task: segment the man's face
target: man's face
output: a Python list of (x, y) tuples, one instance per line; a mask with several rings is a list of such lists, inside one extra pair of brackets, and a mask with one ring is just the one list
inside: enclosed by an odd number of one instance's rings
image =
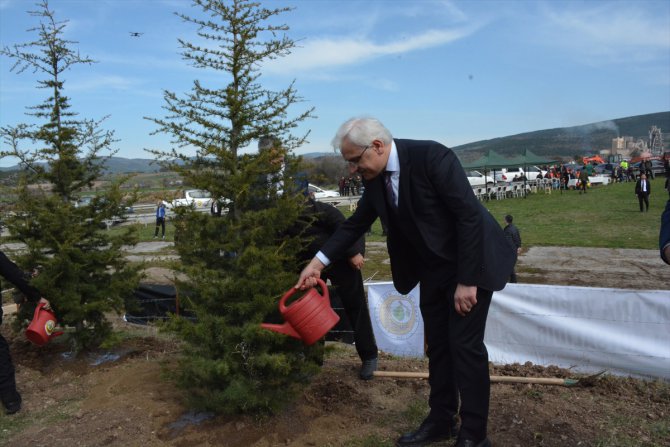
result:
[(348, 162), (348, 166), (351, 174), (357, 173), (367, 180), (371, 180), (377, 176), (385, 169), (391, 147), (386, 148), (380, 140), (374, 140), (367, 146), (362, 147), (354, 144), (345, 138), (342, 142), (340, 149), (342, 157)]

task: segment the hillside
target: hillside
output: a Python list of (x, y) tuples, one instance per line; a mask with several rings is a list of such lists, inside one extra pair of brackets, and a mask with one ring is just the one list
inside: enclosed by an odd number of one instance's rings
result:
[[(670, 132), (670, 112), (662, 112), (622, 118), (576, 126), (536, 131), (460, 145), (453, 148), (461, 160), (470, 161), (491, 150), (508, 157), (521, 154), (527, 149), (540, 156), (564, 157), (571, 158), (575, 155), (596, 154), (599, 150), (611, 148), (613, 137), (628, 136), (647, 140), (650, 126), (658, 126), (667, 136)], [(670, 147), (667, 137), (664, 139), (666, 150)]]
[[(611, 148), (612, 139), (621, 136), (630, 136), (647, 140), (650, 126), (657, 126), (665, 133), (665, 148), (670, 151), (670, 111), (622, 118), (576, 126), (542, 130), (469, 143), (452, 148), (462, 161), (472, 161), (491, 149), (506, 157), (522, 154), (527, 149), (540, 156), (560, 157), (571, 158), (575, 155), (595, 154), (602, 149)], [(133, 159), (113, 157), (107, 161), (107, 172), (111, 174), (137, 172), (141, 173), (158, 172), (161, 168), (155, 160), (139, 158)], [(327, 156), (334, 156), (334, 151), (304, 154), (303, 158), (312, 159)], [(0, 167), (0, 171), (16, 171), (18, 166)]]

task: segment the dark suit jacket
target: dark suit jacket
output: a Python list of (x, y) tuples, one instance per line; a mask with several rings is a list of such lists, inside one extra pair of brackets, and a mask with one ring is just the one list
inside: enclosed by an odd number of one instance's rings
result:
[(512, 249), (506, 241), (502, 228), (476, 198), (458, 159), (451, 150), (435, 141), (395, 140), (400, 163), (399, 201), (397, 215), (390, 220), (385, 198), (383, 174), (365, 183), (365, 190), (356, 211), (338, 230), (320, 250), (331, 259), (339, 257), (379, 217), (388, 229), (387, 242), (395, 288), (401, 293), (409, 293), (434, 265), (425, 265), (427, 259), (434, 259), (439, 264), (442, 278), (449, 277), (461, 284), (478, 286), (493, 291), (502, 289), (512, 273), (515, 257)]
[[(635, 190), (635, 194), (638, 195), (643, 194), (641, 184), (641, 179), (638, 179), (636, 183)], [(646, 195), (650, 195), (651, 185), (649, 179), (646, 179), (647, 188)]]
[(661, 226), (659, 236), (659, 246), (661, 253), (661, 258), (668, 264), (670, 264), (670, 260), (664, 256), (664, 248), (670, 241), (670, 200), (668, 200), (664, 211), (662, 215), (661, 222)]
[[(308, 245), (305, 248), (304, 252), (300, 254), (300, 259), (310, 260), (320, 249), (346, 219), (340, 210), (332, 205), (314, 200), (310, 198), (306, 204), (302, 215), (295, 224), (293, 228), (289, 229), (289, 234), (294, 236), (301, 235), (304, 240), (308, 241)], [(343, 253), (341, 259), (348, 259), (358, 254), (365, 255), (365, 236), (363, 235)], [(331, 261), (335, 261), (339, 259), (331, 259)]]

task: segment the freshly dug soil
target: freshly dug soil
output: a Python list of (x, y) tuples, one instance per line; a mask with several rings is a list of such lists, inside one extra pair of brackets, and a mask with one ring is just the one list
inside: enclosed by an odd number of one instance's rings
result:
[[(101, 352), (73, 359), (66, 356), (66, 347), (55, 342), (44, 348), (35, 348), (21, 335), (11, 334), (8, 324), (2, 324), (2, 332), (10, 341), (17, 372), (17, 379), (24, 401), (22, 412), (12, 416), (0, 415), (0, 446), (184, 446), (272, 447), (276, 446), (392, 446), (399, 435), (415, 427), (426, 414), (428, 389), (427, 381), (420, 379), (376, 378), (367, 382), (357, 379), (360, 363), (352, 346), (336, 343), (336, 349), (326, 360), (322, 371), (295, 401), (288, 404), (284, 412), (272, 418), (256, 419), (245, 416), (230, 417), (191, 413), (182, 403), (180, 392), (161, 376), (161, 365), (172, 360), (177, 351), (176, 342), (148, 327), (134, 326), (117, 320), (117, 326), (136, 334), (111, 352)], [(528, 384), (492, 384), (489, 435), (493, 445), (502, 447), (529, 446), (670, 446), (670, 384), (606, 376), (592, 380), (582, 379), (579, 385), (571, 387)], [(517, 269), (521, 282), (655, 289), (670, 289), (670, 268), (658, 260), (658, 252), (640, 250), (564, 249), (534, 247), (521, 256)], [(570, 370), (526, 364), (491, 366), (491, 375), (564, 378), (575, 377)], [(383, 356), (379, 363), (380, 369), (390, 371), (427, 371), (427, 361)], [(154, 270), (157, 280), (165, 275), (164, 271)]]

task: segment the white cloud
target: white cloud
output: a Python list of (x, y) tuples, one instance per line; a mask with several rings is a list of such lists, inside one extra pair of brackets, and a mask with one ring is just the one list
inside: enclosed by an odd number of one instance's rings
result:
[(421, 34), (403, 38), (380, 45), (365, 38), (353, 38), (349, 37), (337, 38), (317, 38), (308, 40), (305, 45), (295, 49), (289, 56), (271, 61), (263, 67), (264, 71), (283, 74), (298, 73), (305, 71), (353, 65), (383, 56), (402, 54), (443, 45), (466, 37), (474, 32), (474, 28), (462, 28), (450, 30), (429, 30)]
[(554, 44), (565, 47), (579, 55), (598, 58), (602, 61), (610, 62), (626, 60), (631, 61), (644, 61), (666, 56), (670, 47), (670, 28), (667, 14), (654, 14), (652, 9), (645, 9), (642, 2), (629, 4), (623, 3), (606, 4), (600, 3), (590, 8), (553, 10), (544, 7), (544, 15), (547, 20), (548, 32)]
[(112, 75), (106, 75), (104, 76), (86, 77), (82, 79), (73, 79), (67, 86), (69, 91), (93, 91), (98, 89), (123, 91), (131, 89), (139, 84), (138, 82), (132, 79), (124, 77)]

